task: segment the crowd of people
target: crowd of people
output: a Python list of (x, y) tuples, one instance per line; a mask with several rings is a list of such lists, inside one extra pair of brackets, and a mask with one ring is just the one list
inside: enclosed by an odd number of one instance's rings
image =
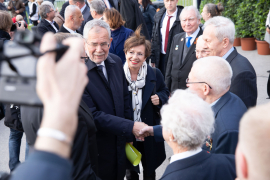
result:
[[(59, 13), (51, 1), (30, 0), (26, 2), (19, 0), (11, 0), (6, 8), (0, 1), (0, 45), (13, 40), (15, 31), (29, 31), (27, 27), (28, 19), (31, 24), (31, 32), (42, 39), (40, 51), (46, 53), (39, 58), (37, 65), (37, 81), (36, 90), (44, 107), (36, 107), (17, 104), (5, 104), (5, 120), (10, 127), (9, 148), (9, 166), (11, 174), (0, 177), (13, 180), (27, 179), (76, 180), (138, 180), (141, 172), (144, 180), (156, 180), (156, 170), (166, 159), (164, 140), (173, 151), (170, 162), (161, 178), (163, 180), (179, 179), (184, 180), (235, 180), (256, 179), (265, 180), (269, 178), (268, 161), (270, 150), (265, 142), (268, 132), (270, 120), (267, 114), (268, 104), (256, 107), (258, 95), (256, 73), (252, 65), (247, 58), (238, 53), (233, 44), (235, 36), (235, 24), (229, 19), (222, 16), (223, 7), (221, 3), (215, 4), (206, 4), (201, 14), (195, 6), (178, 6), (178, 0), (164, 0), (164, 7), (158, 11), (150, 0), (70, 0), (64, 3)], [(141, 167), (132, 165), (127, 159), (125, 149), (127, 143), (132, 144), (142, 154)], [(55, 52), (49, 51), (57, 48), (57, 43), (69, 46), (67, 51), (57, 63), (55, 60)], [(19, 159), (21, 139), (24, 131), (26, 138), (26, 161), (20, 165)], [(20, 122), (23, 128), (17, 127)], [(270, 34), (268, 25), (266, 32)], [(201, 23), (202, 17), (205, 23)]]

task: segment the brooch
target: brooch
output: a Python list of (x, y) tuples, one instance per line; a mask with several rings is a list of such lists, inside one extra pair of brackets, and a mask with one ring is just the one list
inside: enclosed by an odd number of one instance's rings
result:
[(211, 152), (213, 140), (212, 139), (210, 136), (208, 136), (206, 142), (206, 144), (205, 144), (207, 148), (208, 146)]
[(178, 45), (176, 45), (175, 50), (178, 50)]
[(181, 41), (185, 40), (183, 39), (182, 37)]

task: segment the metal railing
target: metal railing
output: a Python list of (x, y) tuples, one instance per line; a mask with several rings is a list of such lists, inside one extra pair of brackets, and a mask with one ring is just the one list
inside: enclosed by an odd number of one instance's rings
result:
[[(179, 0), (178, 5), (187, 6), (189, 6), (193, 5), (193, 0)], [(164, 1), (162, 0), (152, 0), (152, 2), (157, 1)]]

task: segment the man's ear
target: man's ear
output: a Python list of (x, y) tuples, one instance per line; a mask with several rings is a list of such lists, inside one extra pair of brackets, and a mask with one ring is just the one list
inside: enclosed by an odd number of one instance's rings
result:
[(237, 175), (239, 179), (248, 179), (248, 166), (247, 161), (245, 156), (242, 152), (240, 147), (239, 146), (238, 144), (235, 155), (236, 165)]
[(228, 38), (224, 38), (222, 44), (224, 49), (227, 48), (230, 43)]
[(210, 89), (209, 85), (205, 84), (204, 84), (203, 88), (203, 92), (205, 96), (209, 94), (210, 90)]

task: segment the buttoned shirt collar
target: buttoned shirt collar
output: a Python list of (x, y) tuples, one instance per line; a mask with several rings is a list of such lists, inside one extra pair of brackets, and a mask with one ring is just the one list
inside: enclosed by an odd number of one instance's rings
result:
[(81, 11), (82, 14), (85, 8), (86, 8), (86, 4), (80, 9)]
[(234, 47), (233, 47), (221, 58), (226, 59), (227, 59), (228, 56), (234, 51)]
[(195, 155), (202, 151), (202, 150), (200, 147), (198, 148), (197, 149), (184, 152), (177, 154), (176, 154), (172, 156), (171, 157), (170, 163), (172, 163), (176, 161), (184, 159)]
[(63, 24), (63, 27), (72, 34), (77, 34), (76, 30), (74, 31), (65, 26), (65, 24)]
[(190, 39), (190, 44), (192, 45), (198, 34), (200, 30), (199, 26), (196, 31), (192, 34), (189, 36), (188, 35), (186, 32), (186, 43), (187, 41), (187, 37), (192, 37), (191, 41)]

